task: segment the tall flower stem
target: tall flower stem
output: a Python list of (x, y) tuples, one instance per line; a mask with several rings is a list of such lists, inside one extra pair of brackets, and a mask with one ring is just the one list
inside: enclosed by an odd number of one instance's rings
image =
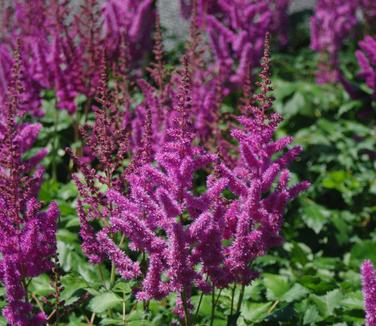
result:
[(204, 294), (202, 291), (201, 293), (198, 304), (196, 310), (193, 320), (195, 322), (197, 321), (198, 315), (202, 301)]
[(216, 303), (215, 292), (215, 288), (213, 283), (212, 288), (212, 304), (211, 315), (210, 326), (213, 326), (215, 314), (215, 307)]
[(244, 296), (245, 289), (245, 285), (242, 285), (239, 295), (237, 307), (236, 314), (239, 314), (243, 300)]
[(191, 326), (190, 315), (188, 307), (186, 292), (186, 291), (184, 288), (181, 294), (181, 295), (185, 318), (184, 322), (185, 324), (185, 326)]
[(231, 304), (230, 315), (234, 314), (233, 313), (234, 303), (235, 294), (236, 290), (236, 285), (235, 283), (232, 289), (231, 300)]
[(115, 281), (116, 270), (114, 262), (112, 262), (111, 267), (110, 282), (110, 288), (112, 287)]
[(52, 150), (53, 148), (52, 163), (52, 176), (55, 181), (57, 178), (57, 161), (58, 141), (58, 133), (59, 115), (59, 111), (56, 107), (55, 109), (54, 124), (53, 139)]
[[(244, 286), (243, 284), (240, 290), (238, 299), (237, 306), (235, 313), (233, 315), (233, 310), (231, 310), (231, 312), (228, 324), (230, 326), (235, 326), (237, 325), (237, 321), (239, 317), (240, 313), (241, 306), (243, 301), (245, 288), (245, 284)], [(232, 304), (231, 304), (233, 307), (233, 303), (235, 294), (235, 285), (233, 289)]]

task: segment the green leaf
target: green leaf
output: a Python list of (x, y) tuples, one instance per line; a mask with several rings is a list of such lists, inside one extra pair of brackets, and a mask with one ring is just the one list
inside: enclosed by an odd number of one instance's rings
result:
[(364, 308), (363, 298), (362, 293), (361, 291), (354, 291), (356, 292), (351, 292), (346, 294), (343, 299), (341, 303), (343, 306), (347, 308), (353, 310), (351, 309), (363, 310)]
[(337, 289), (329, 292), (325, 295), (325, 300), (326, 302), (329, 315), (331, 315), (333, 314), (335, 309), (339, 306), (343, 298), (343, 295), (341, 291)]
[(269, 315), (269, 310), (273, 304), (270, 302), (267, 303), (249, 303), (245, 304), (242, 306), (241, 315), (248, 321), (253, 321), (253, 322), (262, 320), (267, 316)]
[(91, 299), (90, 303), (89, 304), (89, 309), (93, 312), (98, 313), (102, 313), (121, 305), (122, 299), (118, 296), (112, 292), (105, 292)]
[(336, 308), (339, 306), (342, 300), (343, 296), (340, 290), (336, 289), (336, 290), (331, 291), (326, 294), (323, 296), (311, 295), (310, 298), (316, 305), (320, 313), (320, 315), (324, 318), (331, 316)]
[(322, 318), (321, 318), (317, 308), (313, 305), (309, 305), (304, 314), (303, 323), (305, 325), (309, 324), (310, 325), (311, 325), (322, 320)]
[(371, 259), (375, 264), (376, 262), (376, 241), (370, 240), (366, 240), (359, 242), (354, 245), (351, 251), (351, 260), (354, 266), (359, 266), (362, 261), (366, 259)]
[(290, 117), (295, 115), (300, 112), (303, 107), (304, 109), (305, 104), (306, 104), (304, 96), (301, 93), (297, 92), (293, 95), (293, 96), (285, 105), (283, 109), (283, 112), (284, 116)]
[(263, 281), (267, 291), (266, 295), (268, 300), (272, 301), (273, 300), (280, 300), (284, 295), (284, 294), (288, 292), (290, 287), (287, 281), (284, 277), (277, 275), (270, 274), (266, 274), (264, 275), (264, 279)]
[(47, 275), (43, 274), (39, 276), (34, 278), (33, 278), (30, 284), (29, 289), (30, 291), (35, 293), (39, 295), (46, 296), (54, 291), (54, 290), (51, 286), (49, 277)]
[(301, 299), (309, 293), (309, 290), (299, 284), (294, 284), (294, 286), (280, 298), (281, 301), (290, 302), (296, 301)]
[(310, 200), (304, 200), (303, 203), (304, 206), (302, 207), (303, 219), (307, 226), (314, 230), (315, 233), (317, 234), (323, 229), (324, 225), (328, 222), (328, 218), (330, 215), (330, 211), (328, 210), (323, 206), (317, 204)]

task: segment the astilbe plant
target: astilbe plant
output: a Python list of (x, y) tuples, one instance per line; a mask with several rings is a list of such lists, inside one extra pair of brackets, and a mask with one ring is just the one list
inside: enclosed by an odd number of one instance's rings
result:
[(319, 0), (316, 5), (314, 15), (311, 19), (311, 48), (320, 53), (322, 57), (317, 74), (317, 82), (322, 83), (333, 82), (338, 81), (340, 71), (339, 68), (339, 53), (342, 47), (344, 41), (353, 31), (358, 22), (356, 15), (358, 5), (358, 1), (326, 0)]
[(21, 123), (17, 121), (22, 111), (19, 110), (22, 91), (22, 85), (20, 77), (20, 69), (21, 61), (20, 56), (16, 52), (14, 64), (6, 98), (2, 106), (0, 118), (0, 236), (2, 240), (0, 246), (0, 281), (5, 285), (7, 305), (3, 310), (3, 314), (10, 325), (22, 326), (43, 324), (47, 318), (42, 312), (36, 313), (29, 300), (28, 285), (32, 278), (50, 270), (53, 266), (51, 258), (56, 254), (56, 229), (59, 212), (56, 204), (52, 202), (45, 211), (41, 210), (43, 206), (37, 198), (44, 171), (39, 164), (47, 152), (43, 150), (28, 159), (23, 159), (24, 154), (32, 147), (38, 135), (41, 126), (39, 124)]
[[(281, 243), (281, 230), (283, 214), (287, 203), (308, 187), (308, 183), (304, 182), (290, 188), (288, 184), (289, 174), (286, 166), (300, 153), (300, 147), (294, 147), (282, 155), (276, 155), (292, 142), (292, 137), (286, 137), (274, 142), (273, 135), (281, 118), (276, 114), (267, 112), (272, 104), (269, 70), (269, 38), (267, 38), (259, 94), (254, 97), (254, 104), (239, 119), (241, 126), (233, 131), (233, 135), (239, 142), (239, 158), (234, 171), (228, 168), (218, 155), (209, 153), (201, 146), (194, 145), (197, 139), (192, 117), (194, 92), (189, 52), (184, 57), (180, 78), (174, 80), (178, 85), (171, 118), (173, 122), (168, 128), (163, 142), (157, 150), (153, 151), (151, 141), (151, 114), (147, 114), (142, 144), (127, 168), (122, 166), (123, 172), (108, 174), (109, 159), (122, 144), (120, 139), (116, 139), (116, 128), (109, 124), (105, 126), (103, 118), (97, 116), (92, 134), (95, 138), (93, 143), (102, 148), (104, 143), (114, 144), (115, 150), (107, 150), (106, 161), (101, 160), (102, 153), (92, 149), (94, 155), (100, 163), (100, 169), (96, 171), (80, 158), (75, 158), (83, 177), (76, 174), (75, 178), (81, 197), (78, 203), (83, 251), (92, 263), (101, 263), (107, 257), (123, 279), (138, 281), (135, 290), (137, 299), (147, 302), (153, 299), (159, 300), (171, 293), (177, 293), (176, 312), (187, 326), (193, 323), (191, 296), (197, 290), (207, 293), (235, 284), (248, 285), (258, 274), (250, 267), (255, 258), (265, 253), (268, 249)], [(195, 177), (205, 171), (209, 174), (206, 180), (206, 192), (196, 194)], [(99, 230), (90, 223), (94, 219), (100, 222)], [(100, 189), (100, 184), (105, 184), (108, 190), (106, 194)], [(117, 167), (121, 167), (121, 156), (116, 156)], [(229, 199), (224, 194), (225, 189), (233, 194)], [(111, 285), (116, 275), (111, 272)], [(95, 133), (107, 135), (102, 139)], [(274, 187), (275, 178), (279, 180)]]
[[(144, 126), (147, 113), (151, 113), (153, 149), (157, 150), (160, 145), (163, 144), (166, 137), (166, 132), (175, 122), (175, 112), (173, 109), (177, 104), (177, 95), (180, 76), (178, 72), (167, 74), (162, 62), (163, 54), (163, 48), (161, 40), (162, 35), (159, 24), (159, 18), (157, 15), (156, 35), (154, 51), (155, 61), (148, 69), (152, 78), (152, 83), (144, 79), (138, 79), (138, 85), (144, 97), (142, 102), (134, 109), (135, 116), (132, 120), (132, 147), (139, 147), (142, 142)], [(193, 130), (200, 143), (212, 148), (215, 140), (213, 131), (216, 127), (216, 119), (220, 109), (220, 103), (222, 99), (228, 92), (228, 90), (224, 83), (224, 76), (214, 71), (210, 66), (211, 62), (204, 57), (208, 54), (208, 49), (203, 42), (200, 30), (198, 24), (198, 17), (195, 13), (192, 19), (189, 42), (187, 42), (187, 54), (189, 57), (191, 70), (192, 88), (191, 95), (192, 109), (189, 113), (189, 118), (194, 126)]]
[(359, 42), (360, 50), (356, 50), (356, 55), (359, 65), (361, 69), (360, 76), (363, 77), (367, 85), (373, 92), (373, 96), (376, 97), (376, 38), (370, 36), (366, 36), (363, 40)]
[[(281, 230), (283, 213), (288, 202), (309, 186), (309, 182), (303, 182), (289, 188), (288, 184), (289, 178), (288, 165), (301, 152), (301, 146), (295, 146), (276, 158), (273, 157), (292, 142), (292, 137), (286, 136), (276, 141), (272, 138), (281, 118), (278, 114), (268, 112), (272, 105), (273, 98), (267, 94), (272, 90), (270, 85), (269, 56), (269, 39), (267, 35), (265, 49), (259, 83), (260, 93), (254, 96), (254, 103), (244, 109), (243, 114), (238, 119), (243, 128), (233, 130), (232, 134), (237, 140), (239, 144), (239, 159), (236, 167), (232, 170), (222, 164), (220, 168), (222, 176), (229, 180), (229, 189), (240, 198), (232, 202), (226, 216), (227, 226), (226, 231), (227, 237), (235, 239), (229, 250), (228, 260), (234, 281), (247, 284), (254, 274), (248, 268), (249, 259), (258, 252), (263, 253), (269, 248), (281, 243), (280, 230)], [(275, 187), (271, 186), (279, 175), (279, 180)]]
[[(209, 15), (206, 20), (208, 33), (213, 51), (216, 58), (216, 63), (218, 67), (222, 66), (227, 68), (230, 75), (230, 81), (235, 84), (241, 85), (246, 75), (246, 70), (249, 66), (253, 68), (258, 66), (258, 62), (261, 55), (264, 37), (266, 33), (270, 28), (272, 17), (272, 13), (266, 1), (249, 2), (247, 1), (220, 1), (221, 11), (229, 13), (221, 20), (214, 15)], [(237, 61), (237, 67), (233, 70)]]
[(373, 265), (371, 261), (367, 260), (363, 262), (361, 269), (362, 279), (363, 290), (364, 302), (366, 314), (366, 326), (376, 326), (376, 272)]
[[(267, 31), (272, 32), (279, 36), (280, 45), (286, 45), (287, 41), (286, 31), (288, 26), (288, 17), (287, 13), (290, 1), (288, 0), (275, 0), (271, 1), (257, 0), (250, 1), (246, 0), (238, 1), (208, 1), (202, 0), (197, 2), (198, 23), (207, 33), (209, 37), (212, 50), (215, 55), (217, 69), (221, 68), (221, 75), (226, 71), (230, 78), (231, 83), (238, 86), (242, 84), (247, 73), (247, 67), (253, 68), (258, 67), (262, 52), (263, 41)], [(184, 16), (188, 16), (192, 14), (195, 6), (195, 1), (181, 1), (182, 11)]]
[(376, 18), (376, 2), (372, 0), (359, 0), (367, 26), (366, 26), (368, 30), (366, 31), (369, 33), (376, 32), (375, 26), (374, 25), (374, 21)]
[[(102, 50), (105, 48), (109, 59), (115, 64), (124, 54), (121, 50), (121, 44), (126, 42), (131, 50), (129, 60), (133, 63), (139, 62), (141, 57), (149, 50), (151, 42), (150, 33), (154, 21), (155, 9), (154, 1), (150, 0), (139, 2), (121, 2), (108, 0), (103, 3), (97, 0), (84, 1), (81, 6), (77, 6), (73, 1), (67, 0), (58, 1), (48, 0), (29, 1), (19, 0), (11, 3), (4, 9), (2, 23), (3, 33), (0, 45), (0, 75), (1, 89), (5, 91), (8, 81), (6, 77), (9, 73), (12, 62), (10, 54), (15, 45), (14, 40), (18, 38), (22, 40), (24, 59), (24, 82), (26, 90), (23, 107), (30, 112), (37, 116), (44, 115), (40, 105), (43, 91), (50, 90), (55, 91), (58, 108), (67, 110), (71, 115), (78, 110), (76, 99), (79, 94), (84, 95), (88, 98), (86, 111), (94, 97), (99, 79), (96, 67), (98, 67)], [(140, 22), (148, 22), (148, 25)], [(0, 97), (4, 96), (3, 92)]]
[(150, 51), (152, 43), (152, 38), (150, 37), (154, 24), (156, 13), (155, 6), (156, 0), (142, 0), (138, 1), (126, 0), (107, 0), (103, 6), (105, 21), (104, 26), (106, 38), (106, 46), (112, 56), (119, 57), (121, 50), (119, 46), (124, 38), (128, 42), (130, 49), (129, 54), (132, 62), (134, 62)]
[[(344, 1), (340, 0), (319, 0), (316, 4), (314, 16), (311, 19), (311, 48), (320, 54), (320, 59), (317, 74), (317, 83), (326, 83), (341, 82), (352, 97), (356, 96), (355, 91), (345, 79), (341, 70), (339, 56), (345, 41), (351, 36), (355, 36), (356, 28), (363, 24), (366, 35), (373, 32), (373, 22), (376, 17), (376, 5), (375, 1), (369, 0), (348, 0)], [(358, 19), (363, 15), (363, 20)]]

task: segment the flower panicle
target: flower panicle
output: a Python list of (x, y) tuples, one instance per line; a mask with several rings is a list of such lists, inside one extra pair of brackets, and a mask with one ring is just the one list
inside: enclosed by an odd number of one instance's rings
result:
[(57, 205), (53, 202), (43, 211), (43, 206), (37, 199), (44, 169), (39, 165), (40, 161), (46, 154), (45, 149), (25, 161), (22, 156), (33, 146), (40, 130), (40, 125), (19, 122), (22, 90), (21, 84), (22, 76), (21, 70), (22, 62), (20, 47), (16, 47), (12, 77), (9, 84), (8, 97), (3, 105), (5, 110), (0, 110), (0, 206), (0, 233), (3, 241), (0, 247), (0, 281), (5, 285), (7, 304), (2, 313), (10, 325), (39, 325), (45, 323), (47, 318), (43, 312), (35, 314), (32, 305), (28, 301), (28, 291), (26, 281), (52, 269), (52, 259), (56, 254), (56, 232), (59, 213)]
[(376, 325), (376, 272), (371, 260), (367, 260), (362, 263), (361, 271), (363, 291), (364, 302), (366, 314), (366, 326), (371, 326)]

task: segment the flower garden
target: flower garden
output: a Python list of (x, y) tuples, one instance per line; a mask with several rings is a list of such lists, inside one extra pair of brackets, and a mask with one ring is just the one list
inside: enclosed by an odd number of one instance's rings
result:
[(24, 326), (43, 325), (225, 325), (357, 325), (376, 326), (376, 0), (317, 0), (313, 8), (293, 13), (291, 0), (172, 0), (180, 4), (179, 19), (190, 26), (183, 39), (177, 38), (160, 17), (163, 9), (158, 0), (14, 0), (2, 0), (0, 10), (0, 325)]

